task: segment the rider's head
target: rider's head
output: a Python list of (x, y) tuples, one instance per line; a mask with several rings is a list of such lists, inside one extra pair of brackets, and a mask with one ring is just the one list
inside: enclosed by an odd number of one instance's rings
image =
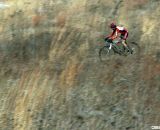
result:
[(111, 22), (110, 27), (112, 30), (116, 29), (116, 24), (112, 23)]

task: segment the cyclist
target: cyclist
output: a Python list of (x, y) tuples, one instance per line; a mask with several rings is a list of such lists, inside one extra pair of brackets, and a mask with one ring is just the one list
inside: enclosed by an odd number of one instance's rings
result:
[[(113, 31), (110, 35), (105, 37), (105, 41), (108, 40), (112, 41), (117, 38), (119, 37), (119, 42), (121, 42), (127, 50), (129, 53), (130, 49), (127, 45), (126, 39), (128, 38), (128, 30), (126, 28), (119, 26), (115, 25), (117, 24), (112, 23), (111, 22), (110, 27)], [(120, 33), (120, 37), (119, 35)], [(132, 54), (132, 51), (131, 52)]]

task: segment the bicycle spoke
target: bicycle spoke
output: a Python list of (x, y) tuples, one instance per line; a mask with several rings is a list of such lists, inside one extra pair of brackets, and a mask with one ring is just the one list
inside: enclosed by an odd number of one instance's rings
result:
[(113, 56), (114, 52), (113, 50), (108, 48), (109, 47), (104, 46), (104, 47), (100, 49), (99, 54), (100, 60), (103, 61), (107, 61)]

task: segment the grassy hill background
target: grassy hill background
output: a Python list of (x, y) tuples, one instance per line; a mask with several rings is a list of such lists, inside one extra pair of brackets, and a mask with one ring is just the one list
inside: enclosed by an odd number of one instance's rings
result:
[[(159, 0), (99, 0), (47, 0), (49, 1), (42, 0), (38, 2), (29, 0), (7, 0), (2, 2), (10, 6), (0, 10), (0, 105), (0, 129), (5, 130), (150, 130), (152, 125), (159, 125), (160, 119), (159, 109), (160, 107), (160, 49), (159, 44), (160, 24), (159, 20), (160, 14)], [(117, 56), (106, 64), (100, 62), (98, 56), (99, 49), (103, 44), (102, 35), (108, 34), (112, 31), (107, 27), (112, 20), (118, 24), (126, 26), (129, 31), (128, 43), (134, 41), (138, 43), (141, 49), (140, 53), (137, 57), (131, 56), (127, 57)]]

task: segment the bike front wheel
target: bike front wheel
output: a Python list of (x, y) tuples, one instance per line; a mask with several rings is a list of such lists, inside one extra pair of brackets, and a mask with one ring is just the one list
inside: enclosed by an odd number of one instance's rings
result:
[(108, 61), (114, 54), (114, 53), (113, 49), (110, 49), (106, 46), (102, 47), (99, 51), (99, 57), (101, 61)]

